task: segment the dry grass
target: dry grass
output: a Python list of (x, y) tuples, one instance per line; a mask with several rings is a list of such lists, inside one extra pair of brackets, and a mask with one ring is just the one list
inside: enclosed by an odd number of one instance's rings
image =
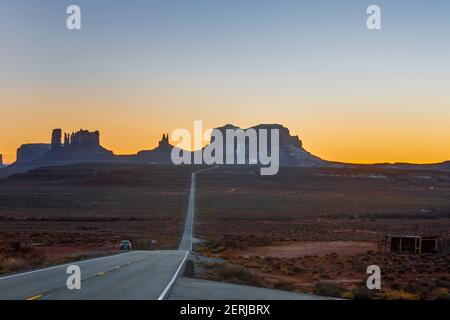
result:
[(27, 264), (25, 260), (20, 258), (6, 257), (1, 257), (0, 255), (0, 274), (2, 273), (15, 272), (21, 270), (25, 268)]
[(383, 295), (383, 299), (388, 300), (420, 300), (420, 295), (407, 292), (406, 292), (403, 290), (395, 291), (397, 290), (391, 290), (393, 291), (388, 291)]

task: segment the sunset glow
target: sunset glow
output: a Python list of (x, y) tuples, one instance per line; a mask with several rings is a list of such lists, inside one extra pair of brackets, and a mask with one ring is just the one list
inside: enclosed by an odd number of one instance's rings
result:
[[(154, 148), (162, 135), (178, 128), (192, 129), (193, 120), (201, 120), (211, 128), (231, 123), (241, 127), (248, 127), (262, 123), (280, 123), (300, 137), (306, 150), (326, 160), (362, 163), (395, 162), (430, 163), (450, 160), (450, 43), (442, 40), (450, 38), (449, 3), (436, 4), (431, 13), (423, 1), (378, 1), (385, 11), (383, 31), (371, 33), (365, 27), (364, 14), (368, 1), (325, 1), (284, 1), (285, 5), (271, 1), (186, 2), (182, 1), (127, 1), (127, 7), (120, 3), (107, 5), (106, 1), (77, 1), (84, 11), (84, 28), (78, 33), (70, 33), (64, 27), (64, 7), (67, 1), (41, 1), (35, 3), (7, 0), (0, 4), (0, 38), (2, 42), (0, 85), (0, 151), (6, 163), (14, 162), (16, 149), (23, 143), (49, 142), (52, 128), (61, 128), (67, 132), (81, 129), (100, 130), (102, 145), (116, 154), (130, 154)], [(412, 9), (403, 11), (406, 2)]]

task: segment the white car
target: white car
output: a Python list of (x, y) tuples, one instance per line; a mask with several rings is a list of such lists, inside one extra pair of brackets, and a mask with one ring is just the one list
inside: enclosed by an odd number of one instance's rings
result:
[(122, 242), (121, 240), (120, 246), (120, 250), (124, 250), (122, 251), (128, 250), (132, 250), (132, 246), (130, 241), (128, 240), (123, 240)]

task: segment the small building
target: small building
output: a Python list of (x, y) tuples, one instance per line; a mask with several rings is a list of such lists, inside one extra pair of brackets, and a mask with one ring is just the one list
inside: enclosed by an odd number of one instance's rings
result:
[(446, 242), (439, 236), (416, 236), (394, 235), (388, 235), (386, 241), (390, 252), (419, 254), (424, 253), (436, 253), (445, 252), (444, 247)]

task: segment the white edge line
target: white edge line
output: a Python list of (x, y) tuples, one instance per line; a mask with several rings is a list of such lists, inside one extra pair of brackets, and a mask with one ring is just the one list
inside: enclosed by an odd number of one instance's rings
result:
[(21, 276), (23, 276), (40, 272), (45, 271), (54, 270), (52, 269), (62, 268), (71, 265), (80, 264), (94, 261), (106, 259), (120, 256), (125, 254), (129, 254), (132, 252), (127, 252), (123, 253), (101, 257), (85, 260), (78, 261), (74, 261), (71, 263), (45, 268), (16, 274), (2, 277), (0, 277), (0, 281)]
[(178, 276), (179, 273), (186, 260), (189, 253), (189, 251), (187, 251), (183, 259), (175, 273), (171, 280), (160, 296), (159, 296), (157, 300), (164, 300), (165, 297), (175, 281)]

